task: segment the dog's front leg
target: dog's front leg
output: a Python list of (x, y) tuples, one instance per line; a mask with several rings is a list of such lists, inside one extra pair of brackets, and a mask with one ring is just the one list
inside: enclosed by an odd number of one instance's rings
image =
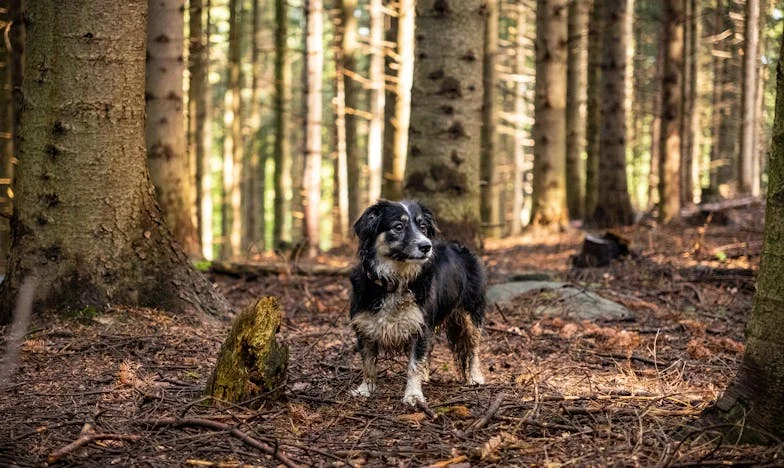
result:
[(406, 403), (412, 406), (416, 406), (419, 402), (424, 403), (425, 401), (422, 390), (422, 382), (426, 379), (428, 372), (428, 367), (427, 358), (429, 347), (429, 337), (426, 333), (415, 339), (412, 344), (407, 376), (407, 382), (403, 400)]
[(374, 342), (369, 342), (359, 337), (359, 344), (362, 361), (362, 366), (363, 382), (355, 389), (351, 392), (353, 396), (369, 397), (375, 391), (376, 385), (376, 366), (378, 355), (378, 345)]

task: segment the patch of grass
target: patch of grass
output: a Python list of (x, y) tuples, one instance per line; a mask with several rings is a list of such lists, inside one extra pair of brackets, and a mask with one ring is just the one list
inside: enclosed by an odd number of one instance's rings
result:
[(205, 272), (209, 271), (211, 267), (211, 261), (202, 259), (200, 260), (195, 260), (193, 263), (194, 267), (199, 271), (204, 273)]
[(92, 322), (95, 318), (102, 314), (103, 311), (99, 309), (92, 306), (87, 306), (81, 309), (70, 309), (66, 311), (65, 316), (83, 323), (88, 323)]

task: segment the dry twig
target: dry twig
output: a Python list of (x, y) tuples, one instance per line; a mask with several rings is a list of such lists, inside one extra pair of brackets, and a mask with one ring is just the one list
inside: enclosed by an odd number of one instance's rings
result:
[(92, 442), (102, 440), (117, 440), (136, 441), (142, 438), (138, 435), (128, 434), (103, 434), (87, 433), (89, 434), (84, 434), (69, 444), (51, 453), (47, 458), (47, 463), (51, 464), (56, 462), (64, 456), (73, 451)]
[(460, 435), (465, 436), (475, 431), (484, 427), (493, 417), (499, 409), (504, 400), (505, 396), (505, 392), (499, 392), (484, 415), (466, 428)]

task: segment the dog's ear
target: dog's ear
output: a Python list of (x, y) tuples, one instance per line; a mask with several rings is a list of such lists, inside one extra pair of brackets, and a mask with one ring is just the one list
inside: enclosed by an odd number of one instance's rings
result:
[(417, 202), (423, 214), (424, 219), (427, 226), (427, 231), (426, 233), (428, 237), (433, 237), (440, 232), (440, 231), (436, 223), (435, 218), (431, 210), (422, 204)]
[(365, 210), (362, 215), (358, 218), (354, 224), (354, 230), (357, 236), (361, 239), (367, 238), (377, 233), (381, 220), (381, 209), (382, 211), (381, 203), (376, 203)]

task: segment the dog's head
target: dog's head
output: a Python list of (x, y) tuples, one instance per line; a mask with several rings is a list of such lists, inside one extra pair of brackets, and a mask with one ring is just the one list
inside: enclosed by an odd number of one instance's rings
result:
[(431, 211), (416, 201), (406, 201), (396, 202), (382, 200), (366, 209), (353, 226), (359, 240), (359, 254), (363, 261), (370, 260), (379, 277), (389, 277), (408, 276), (407, 272), (412, 266), (426, 263), (433, 256), (433, 247), (432, 240), (438, 231)]

